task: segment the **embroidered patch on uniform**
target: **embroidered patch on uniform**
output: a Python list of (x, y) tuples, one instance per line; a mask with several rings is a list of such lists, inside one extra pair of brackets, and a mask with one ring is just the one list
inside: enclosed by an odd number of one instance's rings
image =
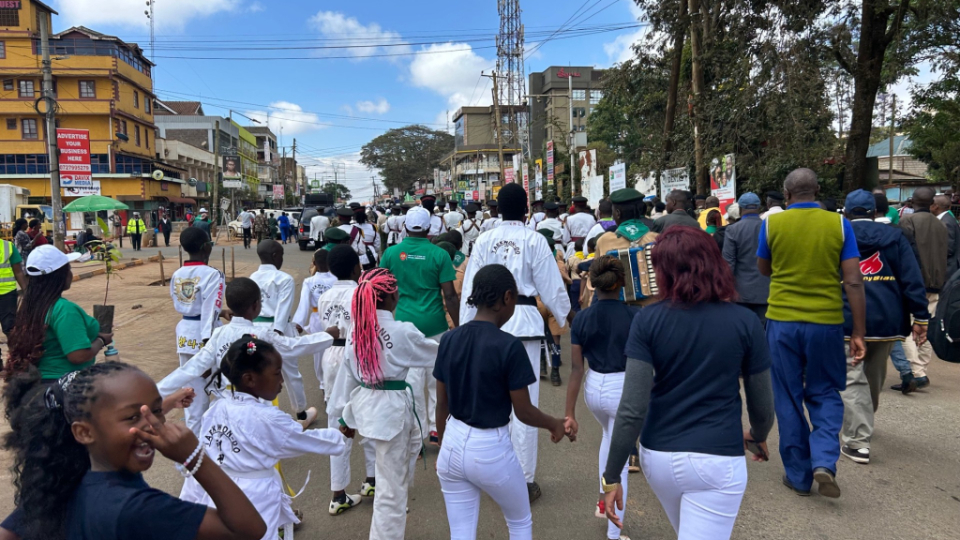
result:
[(192, 304), (196, 299), (197, 286), (200, 280), (199, 278), (176, 278), (174, 285), (174, 290), (179, 302), (186, 304)]

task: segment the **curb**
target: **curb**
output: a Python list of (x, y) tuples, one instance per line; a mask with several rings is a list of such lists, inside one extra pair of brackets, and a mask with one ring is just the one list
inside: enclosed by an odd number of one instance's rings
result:
[[(148, 262), (159, 262), (161, 255), (157, 255), (142, 259), (136, 259), (125, 263), (121, 263), (114, 266), (114, 270), (117, 271), (136, 266), (141, 266)], [(100, 267), (95, 270), (74, 274), (73, 282), (75, 282), (80, 280), (87, 279), (97, 276), (106, 274), (106, 268)]]

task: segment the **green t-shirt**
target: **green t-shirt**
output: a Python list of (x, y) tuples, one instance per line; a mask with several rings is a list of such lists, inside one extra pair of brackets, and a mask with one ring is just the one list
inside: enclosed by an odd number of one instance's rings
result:
[(95, 358), (83, 364), (73, 364), (67, 359), (67, 355), (76, 351), (90, 348), (92, 342), (100, 332), (100, 326), (97, 320), (89, 316), (79, 305), (60, 297), (49, 312), (47, 318), (47, 329), (43, 344), (43, 353), (38, 366), (42, 379), (57, 379), (68, 373), (86, 368), (94, 364)]
[(19, 264), (23, 262), (23, 259), (21, 254), (15, 245), (11, 241), (11, 248), (10, 263), (11, 265), (15, 264)]
[(424, 238), (407, 237), (399, 244), (388, 248), (381, 259), (380, 266), (391, 271), (396, 278), (400, 294), (395, 316), (398, 321), (411, 322), (427, 337), (435, 336), (448, 330), (440, 284), (455, 281), (456, 271), (447, 252)]
[(886, 217), (890, 219), (892, 224), (898, 224), (900, 216), (899, 217), (899, 212), (896, 208), (890, 207), (888, 210)]

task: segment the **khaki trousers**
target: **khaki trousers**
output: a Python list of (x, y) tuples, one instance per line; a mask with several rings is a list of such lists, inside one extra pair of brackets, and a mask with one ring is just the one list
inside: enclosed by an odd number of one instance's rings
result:
[[(918, 378), (927, 376), (926, 369), (928, 365), (935, 355), (931, 345), (928, 341), (918, 348), (913, 340), (912, 335), (903, 342), (905, 354), (911, 365), (914, 376)], [(928, 292), (927, 297), (929, 304), (929, 310), (932, 316), (936, 311), (939, 298), (939, 293), (932, 293)]]
[(894, 342), (866, 342), (866, 355), (862, 362), (853, 367), (849, 347), (846, 345), (847, 365), (846, 389), (840, 393), (844, 404), (843, 422), (841, 432), (841, 439), (844, 444), (856, 449), (864, 448), (869, 449), (874, 426), (874, 416), (879, 404), (879, 396), (886, 378), (887, 364)]

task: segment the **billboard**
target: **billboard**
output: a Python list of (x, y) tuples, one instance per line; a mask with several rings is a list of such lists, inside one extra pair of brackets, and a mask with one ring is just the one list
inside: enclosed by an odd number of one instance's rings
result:
[(649, 176), (637, 175), (634, 177), (635, 183), (634, 189), (635, 189), (646, 196), (652, 195), (656, 195), (656, 175), (655, 171), (650, 171)]
[(609, 168), (609, 189), (610, 193), (622, 189), (626, 189), (626, 165), (623, 163), (618, 163)]
[(689, 190), (689, 174), (687, 168), (677, 168), (663, 171), (661, 178), (661, 189), (660, 196), (662, 200), (666, 195), (675, 190)]
[(94, 180), (92, 187), (79, 186), (65, 187), (62, 190), (62, 197), (81, 197), (91, 195), (101, 195), (101, 184), (99, 180)]
[(547, 141), (547, 185), (551, 187), (554, 185), (555, 176), (554, 165), (554, 145), (553, 141)]
[(529, 198), (530, 188), (530, 181), (529, 168), (528, 164), (524, 162), (521, 166), (523, 187)]
[(273, 198), (281, 200), (284, 198), (284, 184), (273, 184)]
[(596, 150), (594, 149), (581, 151), (580, 150), (579, 155), (580, 179), (581, 185), (579, 190), (582, 196), (586, 196), (587, 191), (584, 188), (584, 182), (597, 176), (596, 165)]
[(57, 146), (59, 155), (60, 187), (65, 188), (93, 188), (89, 138), (89, 130), (81, 129), (61, 129), (56, 129), (57, 137)]
[(505, 170), (504, 168), (504, 183), (513, 183), (515, 178), (514, 173), (514, 169), (510, 168), (506, 168)]
[(720, 203), (720, 209), (725, 213), (729, 205), (733, 204), (736, 199), (736, 182), (735, 159), (734, 154), (728, 154), (721, 158), (714, 158), (711, 163), (710, 170), (711, 194), (719, 199)]
[(240, 157), (236, 155), (226, 155), (222, 157), (222, 173), (224, 180), (233, 179), (239, 180), (242, 176), (241, 171), (241, 164)]

